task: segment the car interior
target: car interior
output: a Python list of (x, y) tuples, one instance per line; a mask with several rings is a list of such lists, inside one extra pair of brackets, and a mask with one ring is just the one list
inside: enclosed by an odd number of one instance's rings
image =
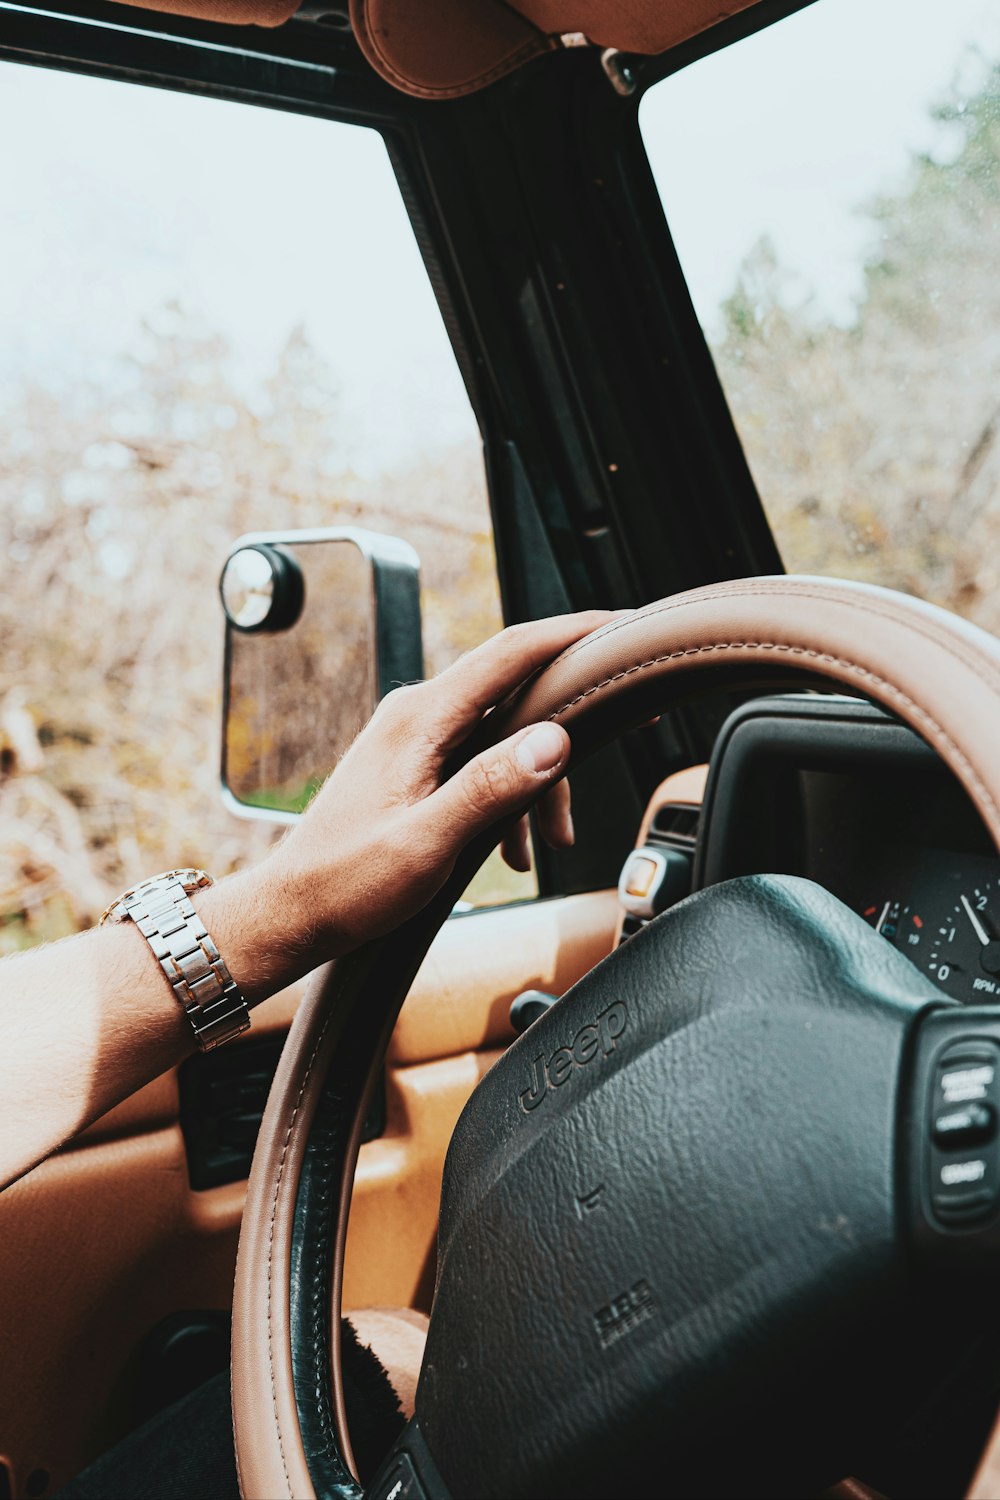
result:
[[(112, 891), (164, 864), (252, 859), (297, 816), (362, 721), (394, 686), (438, 669), (499, 625), (600, 606), (623, 612), (489, 713), (469, 752), (550, 718), (569, 729), (576, 846), (555, 852), (535, 838), (530, 877), (497, 876), (497, 829), (470, 844), (440, 896), (398, 930), (260, 1005), (247, 1034), (154, 1080), (0, 1194), (0, 1500), (54, 1495), (99, 1455), (231, 1364), (237, 1465), (244, 1498), (634, 1495), (1000, 1496), (1000, 1011), (1000, 614), (997, 610), (997, 315), (993, 251), (1000, 225), (1000, 40), (986, 6), (963, 0), (940, 35), (895, 0), (869, 36), (856, 0), (448, 0), (0, 1), (0, 90), (36, 73), (54, 92), (20, 104), (10, 163), (52, 136), (88, 140), (103, 88), (124, 114), (150, 94), (229, 113), (233, 160), (198, 144), (211, 196), (231, 174), (267, 221), (272, 168), (237, 145), (304, 122), (293, 182), (345, 240), (369, 224), (353, 272), (326, 274), (324, 242), (290, 236), (276, 279), (356, 303), (373, 442), (393, 451), (393, 406), (421, 387), (467, 397), (472, 452), (391, 481), (353, 455), (335, 504), (314, 429), (327, 389), (295, 339), (257, 408), (173, 312), (131, 367), (160, 428), (105, 421), (19, 371), (20, 323), (48, 293), (27, 272), (33, 201), (4, 186), (10, 359), (0, 366), (0, 509), (9, 576), (0, 659), (0, 954), (87, 927)], [(414, 1330), (407, 1426), (376, 1469), (359, 1473), (345, 1410), (340, 1313), (371, 1339), (389, 1309)], [(838, 195), (873, 228), (850, 292), (804, 293), (781, 257), (842, 254), (810, 221)], [(850, 95), (906, 72), (913, 53), (911, 116), (876, 198), (865, 143), (890, 125)], [(172, 178), (151, 149), (133, 220), (99, 232), (140, 246), (170, 233)], [(190, 655), (207, 661), (203, 696), (133, 695), (144, 670), (183, 671)], [(105, 307), (83, 245), (62, 248), (66, 298)], [(398, 331), (418, 278), (440, 342), (426, 357)], [(330, 139), (341, 130), (378, 144), (342, 192)], [(764, 212), (777, 183), (790, 204), (787, 237), (769, 241)], [(255, 261), (242, 321), (271, 306)], [(196, 809), (173, 856), (170, 806)], [(102, 680), (65, 709), (86, 658)], [(212, 469), (194, 417), (213, 401)], [(767, 150), (806, 141), (783, 178)], [(286, 616), (256, 616), (262, 577)], [(179, 239), (209, 210), (176, 205)], [(134, 387), (97, 372), (123, 412)], [(39, 195), (84, 193), (63, 170)], [(818, 145), (797, 119), (815, 93)], [(845, 136), (844, 182), (823, 162)], [(830, 74), (837, 114), (808, 71)]]

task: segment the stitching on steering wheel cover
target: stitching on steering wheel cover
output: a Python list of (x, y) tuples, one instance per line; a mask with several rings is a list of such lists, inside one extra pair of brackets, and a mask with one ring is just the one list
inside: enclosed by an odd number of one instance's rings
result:
[(848, 659), (821, 652), (805, 646), (764, 641), (710, 643), (655, 656), (602, 680), (567, 702), (548, 716), (550, 721), (556, 720), (569, 709), (628, 677), (669, 661), (720, 653), (759, 650), (802, 656), (843, 669), (847, 673), (877, 686), (881, 696), (905, 706), (910, 716), (927, 727), (931, 736), (947, 747), (954, 760), (961, 765), (984, 803), (1000, 821), (1000, 810), (991, 794), (963, 752), (934, 718), (906, 694), (877, 674)]

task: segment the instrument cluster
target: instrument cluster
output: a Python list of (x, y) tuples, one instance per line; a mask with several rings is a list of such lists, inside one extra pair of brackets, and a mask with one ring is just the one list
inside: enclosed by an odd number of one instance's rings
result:
[(950, 996), (967, 1003), (987, 1003), (1000, 999), (1000, 879), (997, 860), (933, 851), (924, 857), (907, 901), (890, 898), (881, 903), (877, 899), (863, 906), (861, 914), (884, 938), (898, 948)]
[(693, 889), (741, 875), (770, 872), (802, 875), (824, 886), (854, 910), (946, 994), (965, 1003), (1000, 1003), (1000, 861), (980, 817), (949, 769), (913, 731), (876, 706), (855, 698), (805, 693), (753, 700), (732, 714), (720, 732), (712, 758), (694, 859)]

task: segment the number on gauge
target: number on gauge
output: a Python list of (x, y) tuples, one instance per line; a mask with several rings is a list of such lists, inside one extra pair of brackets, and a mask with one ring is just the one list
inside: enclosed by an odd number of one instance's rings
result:
[(954, 997), (967, 1001), (989, 1002), (1000, 998), (1000, 884), (994, 879), (969, 888), (936, 924), (926, 967), (939, 986)]

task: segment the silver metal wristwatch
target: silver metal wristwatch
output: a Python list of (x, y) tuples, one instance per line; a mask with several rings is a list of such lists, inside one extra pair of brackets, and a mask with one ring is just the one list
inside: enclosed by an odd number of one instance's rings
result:
[(132, 920), (147, 941), (189, 1019), (199, 1048), (206, 1051), (217, 1047), (250, 1028), (248, 1004), (188, 897), (190, 892), (213, 885), (213, 879), (202, 870), (182, 869), (166, 872), (146, 880), (119, 897), (102, 916), (101, 924)]

